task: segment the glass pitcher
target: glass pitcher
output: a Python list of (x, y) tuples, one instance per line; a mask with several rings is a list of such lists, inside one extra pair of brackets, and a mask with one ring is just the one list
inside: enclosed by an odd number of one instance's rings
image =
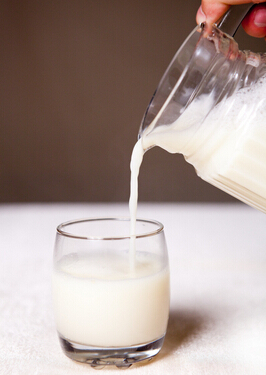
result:
[(238, 45), (234, 39), (215, 25), (209, 27), (204, 24), (199, 26), (192, 32), (176, 55), (166, 71), (150, 104), (144, 116), (139, 132), (144, 151), (156, 145), (172, 153), (182, 153), (187, 161), (194, 166), (198, 175), (206, 181), (248, 204), (266, 212), (266, 54), (239, 50)]

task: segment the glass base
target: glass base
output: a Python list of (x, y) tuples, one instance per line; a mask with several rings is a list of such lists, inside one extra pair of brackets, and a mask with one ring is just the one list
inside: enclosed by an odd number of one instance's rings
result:
[(65, 354), (71, 359), (76, 361), (90, 364), (93, 367), (99, 369), (104, 367), (107, 365), (114, 365), (120, 368), (126, 368), (137, 362), (151, 359), (158, 354), (162, 347), (164, 340), (164, 336), (152, 342), (134, 346), (126, 347), (110, 347), (108, 348), (83, 345), (67, 340), (59, 334), (59, 338), (61, 346)]

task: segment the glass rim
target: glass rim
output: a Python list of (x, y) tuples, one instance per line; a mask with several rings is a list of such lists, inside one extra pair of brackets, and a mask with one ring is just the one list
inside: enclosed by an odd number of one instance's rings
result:
[(123, 217), (118, 216), (116, 217), (96, 217), (90, 218), (76, 219), (64, 222), (58, 225), (56, 229), (57, 233), (63, 236), (68, 237), (75, 239), (92, 240), (122, 240), (129, 239), (133, 237), (137, 239), (137, 238), (141, 238), (153, 236), (158, 234), (164, 230), (164, 225), (160, 222), (156, 220), (139, 218), (136, 219), (136, 222), (141, 222), (153, 224), (157, 226), (157, 229), (148, 232), (135, 235), (130, 235), (130, 234), (123, 236), (95, 236), (91, 235), (87, 236), (83, 236), (74, 234), (68, 231), (63, 230), (64, 227), (80, 223), (88, 222), (105, 221), (128, 221), (130, 224), (130, 217)]

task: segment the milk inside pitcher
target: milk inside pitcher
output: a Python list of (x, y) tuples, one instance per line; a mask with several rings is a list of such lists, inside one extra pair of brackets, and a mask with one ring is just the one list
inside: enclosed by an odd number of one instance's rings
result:
[[(182, 153), (187, 161), (193, 165), (198, 175), (206, 181), (246, 203), (266, 213), (266, 54), (259, 54), (248, 51), (240, 51), (236, 42), (233, 38), (223, 32), (214, 25), (207, 30), (205, 25), (201, 25), (193, 31), (196, 41), (194, 49), (190, 54), (183, 70), (179, 75), (177, 81), (172, 84), (171, 91), (161, 100), (160, 107), (147, 124), (147, 119), (152, 113), (151, 108), (147, 111), (142, 124), (139, 135), (142, 139), (143, 150), (147, 150), (154, 146), (158, 146), (172, 153)], [(167, 80), (171, 79), (175, 73), (176, 66), (171, 63), (168, 69)], [(168, 89), (171, 82), (162, 82)], [(168, 74), (172, 69), (174, 74)]]

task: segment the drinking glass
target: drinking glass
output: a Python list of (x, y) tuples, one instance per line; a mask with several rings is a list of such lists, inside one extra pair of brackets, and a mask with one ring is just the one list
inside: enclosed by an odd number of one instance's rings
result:
[(167, 250), (163, 225), (157, 221), (140, 219), (136, 220), (136, 236), (130, 236), (130, 218), (97, 218), (69, 221), (58, 226), (55, 241), (52, 284), (54, 313), (60, 344), (65, 354), (73, 360), (88, 363), (93, 367), (99, 368), (108, 365), (115, 365), (119, 367), (128, 367), (136, 362), (151, 358), (157, 354), (162, 347), (167, 327), (169, 312), (169, 268)]

